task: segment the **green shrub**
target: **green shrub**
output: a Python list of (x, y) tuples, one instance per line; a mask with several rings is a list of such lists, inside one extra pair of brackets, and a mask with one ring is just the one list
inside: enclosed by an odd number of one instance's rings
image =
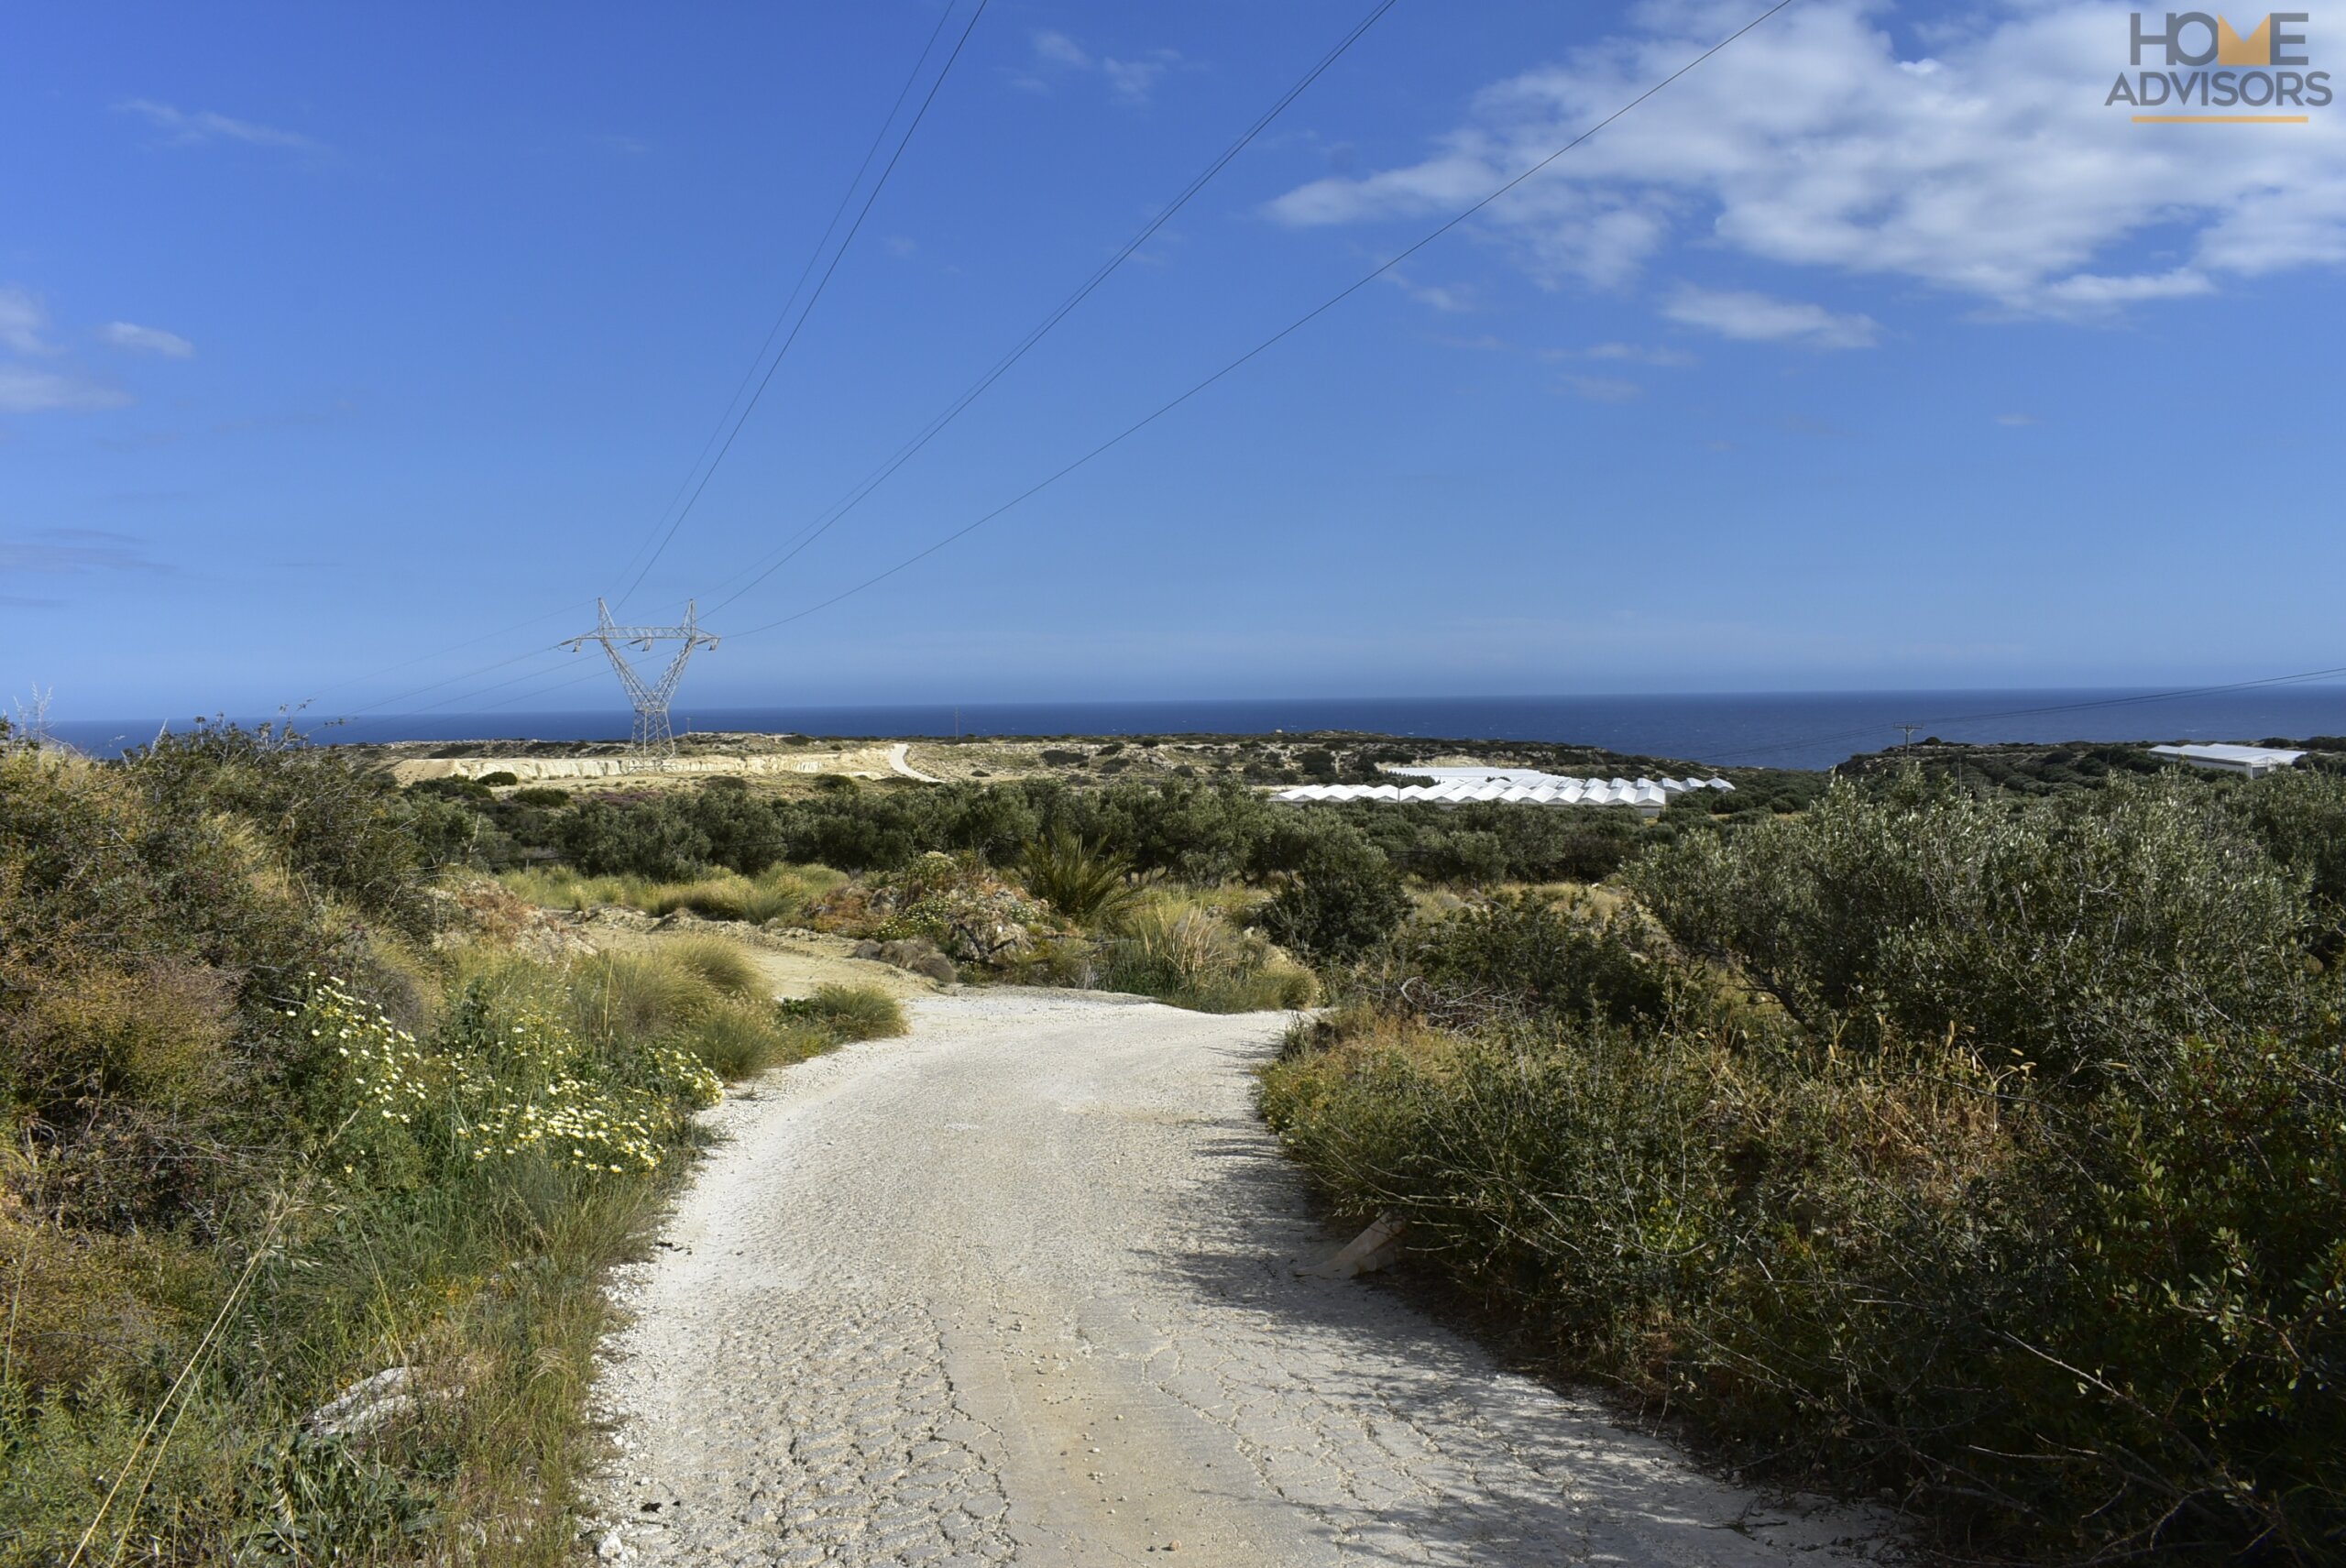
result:
[(521, 784), (519, 775), (509, 770), (498, 770), (479, 776), (475, 782), (486, 788), (494, 788), (513, 786)]
[(873, 988), (831, 984), (819, 987), (808, 997), (784, 1003), (784, 1011), (789, 1017), (812, 1023), (843, 1042), (899, 1036), (909, 1030), (901, 1004), (890, 994)]
[(567, 792), (551, 787), (534, 786), (517, 790), (510, 798), (515, 803), (541, 808), (558, 809), (568, 805), (572, 797)]
[(1660, 1022), (1668, 1012), (1672, 974), (1643, 921), (1630, 915), (1570, 907), (1537, 894), (1505, 895), (1468, 905), (1406, 942), (1398, 970), (1405, 978), (1423, 982), (1413, 994), (1393, 999), (1453, 1026), (1488, 1022), (1494, 1014), (1557, 1017), (1601, 1017), (1617, 1023)]
[(1135, 894), (1129, 860), (1062, 828), (1057, 828), (1027, 843), (1024, 854), (1025, 879), (1028, 890), (1069, 919), (1084, 925), (1096, 925), (1110, 921), (1131, 905)]
[(1639, 861), (1628, 879), (1684, 948), (1657, 943), (1633, 913), (1580, 918), (1531, 899), (1474, 905), (1398, 942), (1357, 973), (1358, 999), (1303, 1030), (1265, 1077), (1263, 1107), (1289, 1148), (1348, 1212), (1403, 1216), (1420, 1255), (1525, 1321), (1573, 1372), (1609, 1381), (1695, 1422), (1736, 1458), (1792, 1484), (1892, 1494), (1965, 1555), (2103, 1562), (2125, 1555), (2329, 1563), (2346, 1552), (2346, 1058), (2338, 978), (2312, 960), (2326, 935), (2317, 887), (2332, 803), (2326, 787), (2113, 774), (2099, 791), (1987, 796), (1908, 774), (1879, 787), (1838, 787), (1803, 817), (1687, 835)]
[(959, 854), (927, 853), (900, 872), (887, 873), (837, 888), (809, 909), (810, 923), (819, 929), (881, 940), (916, 939), (931, 944), (959, 962), (994, 965), (1013, 962), (1037, 939), (1056, 933), (1056, 922), (1049, 908), (992, 874), (973, 851)]
[(1846, 1043), (1863, 1043), (1891, 1025), (1918, 1037), (1947, 1032), (2060, 1079), (2098, 1075), (2178, 1035), (2256, 1021), (2281, 1026), (2306, 1021), (2302, 892), (2209, 792), (2179, 776), (2115, 778), (2100, 791), (2030, 799), (1976, 798), (1909, 773), (1880, 794), (1842, 784), (1804, 817), (1758, 826), (1726, 838), (1698, 833), (1645, 858), (1627, 878), (1672, 936), (1694, 951), (1730, 962), (1805, 1024), (1833, 1019)]
[(712, 847), (709, 836), (672, 804), (663, 799), (623, 807), (592, 796), (582, 796), (554, 822), (554, 840), (573, 865), (588, 875), (630, 874), (666, 881), (689, 879), (707, 865)]
[(2319, 933), (2315, 944), (2318, 956), (2327, 964), (2346, 950), (2346, 775), (2292, 768), (2235, 787), (2226, 802), (2280, 867), (2307, 880), (2311, 896), (2311, 916)]
[(2252, 1543), (2284, 1562), (2331, 1562), (2346, 1526), (2346, 1210), (2331, 1133), (2343, 1111), (2334, 1041), (2178, 1047), (2156, 1071), (2099, 1098), (2089, 1126), (2012, 1095), (2025, 1076), (1985, 1069), (1967, 1051), (1941, 1045), (1827, 1059), (1792, 1041), (1650, 1038), (1577, 1029), (1529, 1041), (1433, 1038), (1306, 1050), (1266, 1070), (1265, 1110), (1291, 1148), (1354, 1212), (1399, 1214), (1422, 1255), (1549, 1330), (1578, 1371), (1628, 1386), (1802, 1483), (1893, 1491), (1954, 1538), (2023, 1550), (2031, 1562), (2128, 1551), (2219, 1554)]
[(1299, 873), (1263, 907), (1259, 918), (1271, 938), (1317, 961), (1340, 961), (1358, 956), (1387, 938), (1407, 917), (1410, 907), (1407, 894), (1387, 861), (1357, 833), (1341, 828), (1314, 835), (1304, 851)]

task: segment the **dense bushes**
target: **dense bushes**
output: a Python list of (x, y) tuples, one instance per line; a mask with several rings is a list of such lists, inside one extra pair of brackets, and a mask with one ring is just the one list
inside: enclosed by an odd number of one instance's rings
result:
[(1508, 1020), (1605, 1018), (1617, 1023), (1660, 1022), (1669, 1008), (1672, 973), (1659, 959), (1655, 938), (1635, 915), (1611, 912), (1586, 901), (1570, 906), (1540, 894), (1502, 894), (1467, 907), (1400, 942), (1384, 962), (1364, 971), (1361, 981), (1379, 1000), (1449, 1026), (1482, 1025)]
[[(1804, 817), (1681, 842), (1638, 863), (1629, 879), (1671, 942), (1629, 915), (1512, 903), (1471, 910), (1406, 939), (1354, 1007), (1312, 1031), (1266, 1078), (1265, 1108), (1296, 1153), (1351, 1209), (1403, 1215), (1422, 1255), (1540, 1326), (1561, 1358), (1695, 1420), (1753, 1464), (1805, 1482), (1891, 1494), (1971, 1548), (2044, 1560), (2141, 1553), (2346, 1560), (2346, 1102), (2338, 983), (2310, 958), (2325, 927), (2313, 884), (2346, 791), (2341, 780), (2116, 780), (2099, 792), (1983, 801), (1907, 776), (1882, 792), (1843, 786)], [(1450, 1016), (1462, 1029), (1430, 1028), (1445, 1001), (1475, 992), (1509, 1000)]]
[(1627, 880), (1672, 933), (1696, 953), (1732, 960), (1800, 1021), (1834, 1024), (1846, 1041), (1869, 1041), (1889, 1029), (1924, 1036), (1948, 1032), (2062, 1078), (2097, 1071), (2181, 1035), (2252, 1020), (2289, 1027), (2305, 1021), (2305, 891), (2243, 826), (2233, 797), (2184, 780), (2123, 781), (2030, 809), (1934, 785), (1910, 773), (1880, 794), (1843, 787), (1824, 810), (1725, 838), (1693, 835), (1641, 863)]
[[(748, 1070), (885, 1026), (885, 999), (839, 998), (813, 1012), (777, 1007), (738, 950), (703, 944), (671, 954), (607, 955), (558, 970), (509, 950), (423, 873), (422, 837), (477, 814), (448, 792), (400, 792), (337, 754), (270, 734), (207, 727), (105, 764), (0, 741), (0, 1565), (56, 1564), (88, 1533), (94, 1562), (568, 1562), (576, 1544), (567, 1488), (585, 1453), (583, 1400), (603, 1311), (597, 1279), (650, 1220), (719, 1072)], [(418, 1403), (356, 1442), (305, 1430), (302, 1418), (359, 1377), (403, 1365)]]
[(1294, 875), (1261, 910), (1262, 926), (1272, 938), (1318, 961), (1340, 961), (1355, 957), (1388, 936), (1407, 916), (1411, 905), (1399, 878), (1386, 859), (1360, 835), (1339, 824), (1304, 836)]
[(1536, 811), (1488, 804), (1456, 808), (1361, 804), (1303, 808), (1277, 806), (1240, 784), (1170, 778), (1077, 789), (1048, 780), (984, 785), (959, 784), (912, 790), (867, 788), (841, 777), (806, 797), (762, 796), (725, 777), (686, 792), (571, 796), (568, 809), (546, 809), (525, 790), (505, 800), (485, 800), (439, 781), (410, 789), (435, 857), (497, 871), (554, 855), (583, 873), (685, 882), (714, 868), (755, 875), (780, 862), (823, 864), (853, 872), (902, 871), (925, 852), (972, 853), (994, 867), (1018, 866), (1036, 841), (1091, 844), (1124, 861), (1131, 873), (1208, 885), (1236, 878), (1257, 883), (1299, 872), (1322, 837), (1362, 840), (1402, 872), (1423, 881), (1471, 884), (1598, 880), (1622, 866), (1657, 835), (1628, 810)]

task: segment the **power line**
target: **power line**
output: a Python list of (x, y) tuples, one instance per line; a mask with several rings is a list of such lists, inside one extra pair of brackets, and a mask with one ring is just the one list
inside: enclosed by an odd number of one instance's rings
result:
[(992, 387), (1178, 214), (1398, 2), (1381, 0), (1350, 30), (1070, 295), (1048, 313), (1007, 353), (822, 518), (787, 539), (781, 553), (713, 609), (718, 612), (764, 581), (869, 497)]
[[(861, 188), (864, 176), (886, 138), (889, 127), (894, 124), (904, 103), (919, 80), (937, 44), (952, 15), (953, 0), (948, 0), (948, 4), (939, 13), (937, 20), (895, 96), (876, 129), (871, 141), (848, 186), (843, 190), (826, 227), (817, 243), (810, 250), (793, 288), (750, 363), (745, 368), (740, 378), (728, 400), (725, 414), (721, 414), (701, 450), (681, 482), (675, 494), (663, 510), (660, 521), (655, 521), (652, 529), (638, 545), (619, 573), (623, 577), (632, 571), (635, 575), (630, 578), (628, 588), (619, 596), (622, 599), (641, 583), (643, 575), (648, 572), (652, 562), (657, 559), (659, 551), (655, 549), (652, 560), (645, 561), (641, 571), (635, 571), (637, 559), (642, 556), (647, 547), (652, 546), (655, 539), (660, 542), (660, 549), (664, 549), (667, 540), (673, 537), (675, 530), (682, 522), (685, 512), (677, 512), (674, 521), (667, 522), (666, 532), (662, 532), (662, 522), (667, 521), (669, 513), (675, 510), (680, 500), (685, 501), (685, 511), (689, 511), (693, 500), (697, 499), (699, 492), (694, 486), (694, 475), (700, 474), (700, 487), (705, 488), (709, 476), (714, 473), (715, 464), (708, 461), (711, 449), (717, 446), (720, 436), (724, 437), (725, 448), (729, 450), (732, 437), (738, 433), (750, 411), (748, 407), (742, 409), (739, 417), (734, 420), (729, 433), (726, 421), (736, 404), (740, 402), (743, 391), (750, 387), (752, 379), (758, 376), (760, 365), (766, 363), (767, 353), (773, 346), (776, 335), (782, 331), (784, 324), (791, 319), (792, 312), (816, 267), (820, 262), (841, 219), (845, 214), (858, 190)], [(352, 709), (351, 714), (360, 714), (370, 712), (457, 682), (465, 680), (532, 656), (540, 650), (532, 650), (532, 652), (475, 667), (425, 685), (396, 693), (357, 708)], [(568, 617), (572, 612), (572, 606), (565, 606), (502, 629), (452, 645), (456, 648), (466, 647), (508, 635), (514, 631), (559, 617)], [(916, 115), (899, 142), (894, 155), (879, 181), (873, 187), (861, 213), (857, 217), (857, 228), (861, 226), (863, 214), (868, 213), (878, 194), (909, 142), (913, 130), (917, 128), (921, 115)], [(435, 650), (431, 653), (422, 654), (389, 666), (366, 675), (343, 683), (344, 686), (361, 685), (385, 674), (414, 665), (450, 650)], [(806, 308), (798, 313), (798, 325), (792, 328), (790, 341), (795, 341), (799, 325), (803, 326), (821, 291), (818, 285), (815, 298), (808, 299)], [(925, 115), (928, 103), (934, 99), (937, 88), (941, 87), (946, 72), (949, 72), (953, 61), (948, 59), (944, 71), (940, 72), (927, 97), (923, 103), (921, 114)], [(772, 364), (766, 367), (765, 380), (769, 380), (789, 349), (790, 342), (786, 340), (780, 354), (775, 355)], [(831, 268), (825, 272), (823, 282), (828, 283), (831, 271), (836, 269), (839, 257), (843, 255), (847, 245), (855, 236), (851, 229), (846, 241), (842, 242), (839, 251), (833, 258)], [(978, 16), (985, 7), (986, 0), (981, 1), (962, 36), (961, 42), (966, 44), (970, 28), (973, 28)], [(716, 461), (721, 463), (725, 450), (718, 450)], [(762, 379), (758, 385), (758, 391), (762, 396), (765, 382)], [(431, 707), (443, 705), (433, 704), (420, 711), (429, 711)], [(689, 489), (692, 500), (684, 500)], [(754, 406), (756, 400), (754, 396), (751, 399), (751, 407)], [(958, 43), (955, 52), (956, 58), (960, 50)], [(707, 464), (707, 472), (702, 472), (704, 464)]]
[(794, 286), (730, 395), (702, 448), (652, 527), (619, 571), (623, 577), (633, 572), (639, 559), (660, 535), (662, 527), (680, 503), (727, 429), (727, 421), (753, 380), (821, 259), (887, 135), (921, 75), (952, 13), (952, 0), (948, 0), (873, 136), (848, 186), (843, 189), (823, 233), (810, 250)]
[(802, 620), (879, 584), (944, 549), (1082, 467), (1239, 369), (1503, 197), (1793, 3), (1790, 0), (1776, 0), (1775, 4), (1471, 205), (1457, 214), (1348, 286), (1149, 413), (996, 508), (884, 570), (806, 609), (732, 636), (751, 636)]
[[(1779, 0), (1761, 13), (1473, 204), (1465, 208), (1376, 268), (1169, 401), (1007, 501), (893, 566), (804, 609), (730, 637), (755, 635), (806, 618), (882, 582), (934, 554), (1081, 467), (1228, 376), (1549, 167), (1559, 159), (1788, 6), (1793, 0)], [(580, 683), (575, 676), (505, 700), (517, 701)], [(1370, 23), (1384, 13), (1381, 7), (1368, 17)]]
[(659, 544), (616, 598), (623, 603), (660, 558), (724, 459), (812, 313), (952, 70), (990, 1), (980, 0), (962, 32), (844, 236), (778, 352), (682, 509), (661, 537)]
[[(527, 627), (559, 618), (568, 619), (583, 601), (573, 601), (564, 606), (498, 630), (442, 646), (345, 680), (328, 691), (363, 686), (380, 677), (424, 663), (452, 652), (500, 639)], [(500, 666), (494, 663), (448, 678), (452, 681)], [(353, 714), (367, 712), (384, 704), (378, 703), (350, 710)], [(416, 690), (430, 690), (449, 682), (443, 681)], [(400, 700), (401, 696), (415, 695), (413, 690), (386, 700)]]
[[(1189, 203), (1225, 167), (1258, 137), (1263, 131), (1272, 123), (1341, 58), (1378, 21), (1397, 4), (1398, 0), (1380, 0), (1377, 4), (1326, 52), (1310, 70), (1291, 85), (1221, 153), (1193, 178), (1175, 197), (1138, 231), (1107, 261), (1099, 268), (1073, 292), (1033, 328), (982, 376), (958, 397), (939, 414), (933, 419), (909, 440), (880, 468), (854, 487), (849, 497), (814, 524), (809, 525), (813, 532), (803, 529), (785, 543), (788, 547), (783, 555), (767, 565), (747, 583), (715, 607), (713, 612), (721, 610), (755, 587), (802, 550), (816, 537), (838, 521), (876, 489), (929, 443), (939, 433), (997, 381), (1035, 346), (1069, 314), (1087, 299), (1113, 273)], [(519, 655), (514, 658), (482, 666), (426, 686), (398, 694), (355, 711), (359, 712), (371, 711), (423, 693), (497, 669), (532, 656), (537, 651), (533, 650), (532, 653)], [(901, 107), (904, 98), (908, 95), (912, 82), (917, 79), (921, 66), (932, 50), (937, 38), (940, 35), (946, 19), (950, 15), (949, 9), (940, 16), (937, 30), (933, 32), (913, 73), (907, 79), (904, 91), (900, 92), (896, 106), (893, 108), (872, 144), (873, 152), (884, 138), (887, 125), (893, 124), (897, 108)], [(856, 181), (852, 181), (833, 217), (834, 228), (840, 214), (844, 213), (848, 202), (860, 185), (862, 171), (860, 168)], [(786, 303), (781, 315), (777, 317), (773, 329), (769, 332), (766, 342), (771, 345), (775, 332), (779, 331), (782, 323), (790, 315), (790, 306)], [(823, 246), (819, 241), (816, 250), (810, 257), (806, 269), (801, 276), (801, 285), (822, 253)], [(466, 700), (463, 695), (456, 697), (430, 704), (415, 711), (427, 712), (450, 705), (452, 701)], [(757, 365), (763, 360), (764, 350), (762, 346), (758, 359), (754, 360), (743, 378), (741, 387), (748, 386), (751, 376), (756, 374)], [(574, 679), (565, 679), (543, 689), (556, 690), (580, 682)], [(498, 683), (488, 687), (477, 688), (481, 692), (493, 691), (517, 683), (510, 681)], [(733, 399), (729, 401), (729, 412), (732, 403), (739, 400), (741, 388), (737, 387)], [(641, 580), (642, 574), (639, 572), (630, 583), (630, 591)], [(872, 152), (867, 151), (864, 167), (869, 166)], [(709, 444), (714, 444), (718, 436), (713, 431)], [(798, 290), (794, 288), (792, 301), (795, 300)], [(733, 427), (737, 433), (740, 422), (737, 420)], [(692, 482), (689, 473), (685, 485), (689, 486)], [(704, 445), (703, 457), (707, 455), (708, 446)], [(827, 242), (830, 230), (827, 229), (825, 238)], [(698, 471), (699, 464), (696, 459), (695, 471)], [(637, 554), (641, 554), (642, 547), (639, 546)], [(682, 521), (681, 513), (676, 521), (679, 524)], [(648, 571), (650, 563), (646, 563), (644, 570)], [(680, 488), (679, 496), (684, 495), (684, 489)], [(747, 411), (744, 409), (742, 417), (746, 418)], [(723, 428), (724, 422), (720, 421), (719, 429)], [(938, 81), (940, 84), (943, 79), (941, 72)], [(813, 308), (811, 300), (807, 308)], [(675, 504), (672, 499), (671, 509)], [(630, 565), (634, 565), (631, 556)], [(535, 618), (542, 620), (548, 617)], [(510, 700), (521, 700), (518, 697)]]

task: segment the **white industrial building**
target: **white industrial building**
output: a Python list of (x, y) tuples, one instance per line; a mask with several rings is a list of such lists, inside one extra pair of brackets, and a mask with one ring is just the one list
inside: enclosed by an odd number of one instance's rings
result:
[(2194, 743), (2149, 747), (2151, 753), (2200, 767), (2258, 777), (2276, 770), (2295, 765), (2306, 753), (2302, 751), (2280, 750), (2226, 743)]
[(1283, 789), (1271, 796), (1275, 801), (1295, 804), (1358, 801), (1431, 804), (1442, 806), (1488, 803), (1552, 806), (1628, 805), (1648, 816), (1658, 815), (1672, 796), (1696, 789), (1733, 790), (1734, 786), (1723, 778), (1602, 779), (1560, 775), (1529, 769), (1467, 767), (1415, 767), (1389, 769), (1397, 777), (1430, 780), (1423, 784), (1311, 784)]

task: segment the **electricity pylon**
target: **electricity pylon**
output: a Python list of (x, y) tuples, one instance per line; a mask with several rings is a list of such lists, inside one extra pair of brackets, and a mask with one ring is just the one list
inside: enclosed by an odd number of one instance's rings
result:
[[(718, 646), (718, 637), (701, 630), (696, 624), (696, 602), (688, 600), (687, 613), (682, 625), (664, 627), (615, 625), (606, 603), (598, 598), (598, 624), (596, 630), (568, 641), (572, 652), (578, 652), (588, 641), (601, 644), (632, 704), (634, 716), (631, 746), (638, 751), (673, 752), (674, 739), (670, 717), (670, 702), (695, 648)], [(646, 651), (666, 640), (680, 640), (681, 645), (656, 685), (647, 684), (622, 654), (619, 645), (630, 642)]]

